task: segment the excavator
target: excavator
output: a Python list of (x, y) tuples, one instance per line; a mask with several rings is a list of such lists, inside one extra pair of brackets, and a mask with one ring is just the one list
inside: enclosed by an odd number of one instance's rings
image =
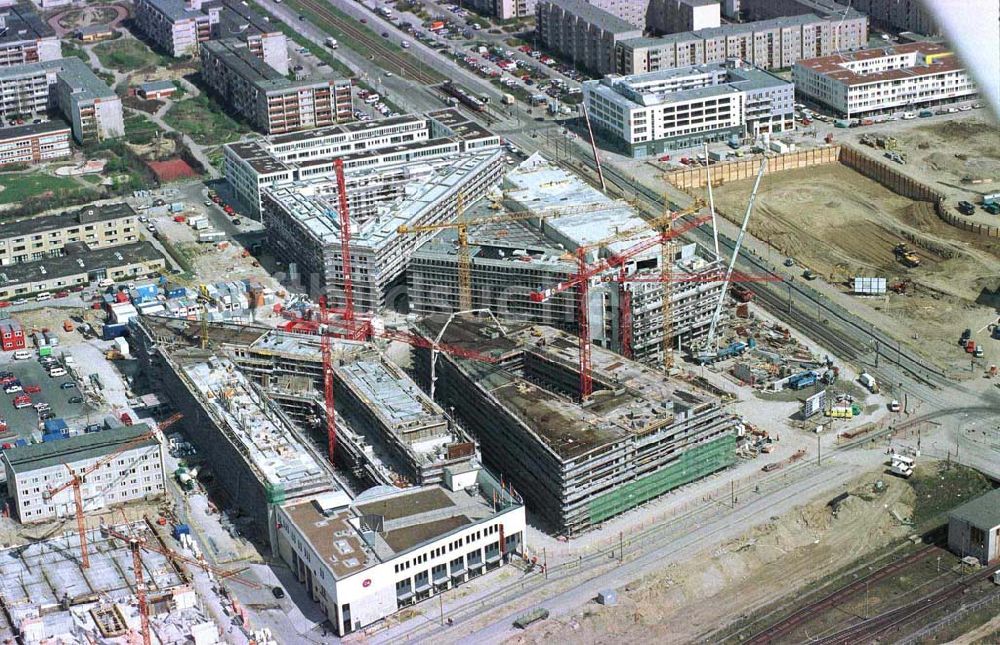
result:
[(921, 261), (919, 256), (909, 249), (908, 245), (904, 243), (899, 243), (894, 249), (894, 253), (896, 257), (904, 266), (912, 268), (920, 266)]

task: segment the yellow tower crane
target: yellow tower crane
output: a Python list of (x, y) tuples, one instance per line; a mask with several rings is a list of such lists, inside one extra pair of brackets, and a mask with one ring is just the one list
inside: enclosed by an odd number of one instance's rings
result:
[(418, 225), (403, 225), (397, 228), (398, 234), (420, 234), (449, 229), (456, 229), (458, 240), (458, 263), (459, 311), (467, 311), (473, 308), (471, 282), (471, 257), (469, 248), (468, 233), (470, 228), (485, 225), (521, 221), (536, 220), (540, 223), (543, 219), (611, 209), (615, 207), (615, 203), (601, 202), (566, 208), (556, 208), (546, 211), (532, 211), (512, 212), (472, 219), (462, 219), (464, 212), (464, 196), (460, 193), (457, 200), (457, 221)]

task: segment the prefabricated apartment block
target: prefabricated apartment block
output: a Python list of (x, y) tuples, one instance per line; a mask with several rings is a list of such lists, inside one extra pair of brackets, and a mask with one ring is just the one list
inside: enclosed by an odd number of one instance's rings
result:
[(226, 38), (201, 43), (201, 76), (221, 99), (243, 117), (256, 129), (266, 134), (279, 134), (327, 126), (352, 119), (351, 83), (349, 79), (332, 80), (316, 78), (301, 80), (292, 80), (257, 56), (245, 42), (237, 38)]
[(161, 49), (175, 57), (197, 56), (199, 44), (215, 38), (238, 37), (248, 45), (252, 54), (262, 60), (282, 74), (288, 73), (287, 40), (283, 32), (266, 18), (250, 8), (249, 4), (240, 0), (138, 0), (135, 4), (135, 23), (139, 30)]
[[(437, 393), (479, 441), (486, 465), (503, 476), (524, 499), (528, 507), (552, 529), (572, 536), (668, 491), (725, 468), (735, 462), (736, 418), (723, 409), (720, 398), (688, 381), (673, 378), (600, 348), (592, 349), (594, 393), (588, 404), (579, 404), (578, 339), (548, 326), (506, 325), (506, 335), (482, 319), (456, 317), (446, 329), (440, 341), (490, 355), (500, 362), (494, 365), (439, 352), (436, 359)], [(427, 384), (430, 377), (430, 351), (416, 348), (414, 361), (418, 378)], [(437, 336), (447, 317), (434, 316), (417, 323), (418, 332), (431, 339)]]
[(366, 122), (357, 122), (280, 135), (224, 146), (225, 175), (238, 200), (249, 212), (252, 217), (260, 218), (262, 210), (262, 194), (265, 188), (291, 182), (334, 177), (334, 159), (342, 158), (346, 175), (356, 169), (373, 170), (381, 167), (422, 160), (427, 162), (451, 157), (459, 153), (499, 148), (501, 139), (454, 109), (445, 109), (421, 115), (407, 115)]
[(0, 67), (5, 67), (58, 59), (62, 56), (60, 41), (54, 30), (38, 13), (35, 7), (26, 0), (20, 0), (14, 3), (6, 3), (0, 10)]
[(2, 455), (8, 489), (14, 512), (21, 523), (27, 524), (74, 516), (76, 511), (73, 486), (67, 486), (53, 496), (49, 491), (68, 482), (71, 470), (78, 473), (104, 459), (104, 465), (91, 472), (80, 485), (85, 511), (95, 511), (111, 505), (157, 496), (164, 492), (162, 443), (154, 436), (146, 437), (150, 430), (144, 423), (8, 449)]
[(11, 164), (27, 164), (32, 165), (71, 156), (71, 127), (65, 122), (58, 119), (37, 124), (29, 124), (0, 129), (0, 166)]
[(797, 92), (811, 101), (823, 105), (848, 118), (906, 109), (910, 110), (975, 98), (978, 92), (975, 82), (966, 72), (957, 57), (947, 48), (939, 44), (922, 42), (891, 46), (799, 61), (792, 69)]
[(615, 53), (617, 42), (642, 37), (643, 29), (584, 0), (538, 0), (536, 8), (537, 36), (542, 46), (574, 65), (598, 74), (612, 73), (615, 68)]
[[(514, 212), (538, 213), (539, 219), (471, 227), (470, 243), (472, 302), (476, 308), (489, 308), (500, 318), (544, 323), (575, 333), (578, 328), (575, 290), (553, 293), (542, 302), (533, 301), (530, 294), (550, 290), (579, 270), (573, 254), (579, 247), (589, 247), (619, 231), (637, 233), (588, 252), (588, 262), (623, 251), (657, 235), (629, 204), (610, 199), (573, 174), (535, 154), (506, 174), (502, 184), (502, 206)], [(593, 343), (645, 362), (663, 361), (663, 285), (668, 284), (671, 301), (671, 346), (686, 344), (705, 335), (721, 291), (722, 261), (708, 250), (695, 244), (676, 244), (671, 274), (692, 278), (659, 283), (661, 247), (658, 243), (617, 269), (604, 272), (590, 289), (590, 330)], [(407, 292), (411, 311), (421, 314), (458, 311), (458, 252), (455, 232), (447, 229), (426, 243), (411, 256), (407, 273)], [(499, 215), (494, 209), (478, 215), (475, 209), (467, 214), (470, 219)], [(624, 282), (612, 281), (621, 274), (630, 279)]]
[(121, 99), (79, 58), (69, 57), (0, 68), (0, 118), (26, 118), (45, 117), (52, 106), (70, 123), (74, 138), (80, 143), (96, 142), (125, 135)]
[(846, 14), (839, 13), (819, 15), (813, 13), (738, 24), (730, 24), (688, 32), (675, 33), (659, 37), (643, 37), (619, 40), (615, 46), (615, 70), (618, 74), (627, 75), (722, 62), (735, 57), (763, 69), (777, 70), (789, 67), (800, 59), (827, 55), (864, 48), (868, 41), (868, 22), (866, 16), (849, 9)]
[[(499, 183), (503, 167), (503, 153), (495, 136), (496, 145), (469, 147), (459, 138), (434, 139), (425, 144), (404, 144), (376, 151), (383, 163), (365, 167), (374, 155), (367, 151), (340, 156), (346, 168), (352, 168), (345, 181), (350, 207), (353, 290), (355, 307), (361, 311), (376, 311), (403, 294), (403, 274), (410, 254), (434, 233), (399, 234), (398, 227), (450, 222), (458, 213), (460, 195), (464, 203), (474, 203)], [(278, 259), (288, 265), (291, 279), (299, 281), (310, 293), (325, 295), (332, 306), (343, 302), (343, 268), (337, 180), (327, 174), (272, 186), (263, 192), (263, 218), (271, 248)], [(398, 294), (389, 293), (398, 285)], [(451, 154), (443, 155), (444, 149), (450, 149)]]
[(735, 59), (716, 64), (702, 65), (620, 77), (609, 76), (597, 81), (583, 82), (584, 99), (594, 130), (602, 134), (623, 153), (636, 158), (732, 137), (753, 138), (763, 133), (779, 133), (794, 129), (794, 84)]

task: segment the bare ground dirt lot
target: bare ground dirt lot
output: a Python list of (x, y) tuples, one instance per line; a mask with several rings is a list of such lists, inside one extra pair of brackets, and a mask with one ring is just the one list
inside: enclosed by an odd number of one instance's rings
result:
[[(761, 524), (734, 540), (619, 590), (619, 606), (607, 607), (592, 603), (569, 619), (541, 622), (510, 642), (519, 643), (630, 643), (737, 642), (739, 636), (725, 626), (753, 614), (751, 633), (756, 633), (785, 613), (803, 604), (803, 594), (812, 590), (817, 599), (867, 573), (871, 562), (879, 567), (917, 549), (903, 540), (925, 524), (919, 520), (935, 509), (923, 508), (940, 497), (951, 497), (949, 508), (973, 495), (989, 489), (989, 483), (975, 471), (953, 468), (944, 474), (936, 461), (920, 465), (918, 486), (877, 471), (856, 480), (847, 489), (850, 495), (834, 513), (826, 498), (807, 505), (779, 518), (761, 518)], [(942, 573), (958, 559), (938, 549), (920, 570), (908, 570), (871, 588), (868, 601), (871, 614), (886, 610), (902, 598), (911, 600), (914, 575)], [(804, 642), (827, 630), (835, 630), (854, 621), (854, 614), (834, 611), (814, 616), (807, 625), (810, 631), (790, 634), (787, 642)], [(936, 482), (946, 482), (951, 487), (935, 492)], [(851, 609), (865, 598), (862, 591), (860, 599), (851, 597)], [(985, 615), (966, 629), (990, 620)], [(909, 522), (912, 517), (918, 527), (901, 523), (897, 517)], [(786, 611), (772, 616), (771, 611), (777, 607)], [(941, 571), (935, 557), (942, 554)], [(880, 481), (886, 486), (880, 491), (875, 482)], [(965, 494), (958, 498), (955, 489)], [(818, 588), (827, 581), (830, 587)]]
[[(906, 341), (917, 341), (932, 359), (944, 365), (968, 367), (966, 360), (955, 344), (963, 328), (979, 329), (994, 319), (1000, 300), (995, 293), (1000, 286), (1000, 247), (995, 240), (959, 230), (938, 219), (929, 203), (916, 202), (895, 193), (841, 164), (828, 165), (764, 176), (750, 226), (751, 233), (775, 246), (775, 264), (787, 255), (845, 290), (851, 276), (887, 277), (889, 284), (910, 280), (906, 295), (890, 294), (888, 301), (866, 301), (900, 321), (896, 336)], [(730, 218), (741, 216), (753, 180), (723, 185), (715, 191), (717, 206)], [(921, 257), (921, 267), (905, 268), (893, 255), (895, 245), (906, 242)]]
[[(978, 202), (976, 195), (997, 190), (1000, 186), (1000, 129), (979, 117), (936, 122), (932, 119), (926, 125), (893, 131), (901, 152), (907, 156), (907, 164), (898, 169), (948, 196), (952, 204), (963, 199)], [(885, 133), (876, 128), (861, 128), (854, 130), (850, 138), (858, 141), (863, 133), (877, 137)], [(883, 151), (875, 151), (862, 145), (855, 146), (874, 156), (880, 156)], [(964, 178), (990, 180), (986, 183), (978, 184), (963, 183)], [(997, 217), (991, 216), (993, 225), (997, 225)]]

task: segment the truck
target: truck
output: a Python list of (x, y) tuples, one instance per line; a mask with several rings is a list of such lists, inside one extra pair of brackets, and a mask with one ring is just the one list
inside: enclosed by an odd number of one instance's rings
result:
[(328, 48), (333, 49), (337, 49), (339, 46), (337, 39), (330, 37), (325, 38), (325, 44)]
[(987, 194), (983, 195), (982, 202), (983, 205), (996, 204), (1000, 203), (1000, 191), (995, 193)]
[(184, 204), (181, 202), (175, 202), (170, 205), (170, 213), (180, 213), (184, 211)]
[(870, 392), (874, 394), (879, 392), (879, 388), (877, 383), (874, 377), (864, 371), (859, 377), (859, 382)]
[(891, 473), (904, 478), (909, 478), (913, 473), (913, 468), (915, 464), (914, 460), (911, 458), (906, 456), (893, 453), (891, 456), (890, 465), (890, 471)]
[(513, 95), (508, 93), (504, 93), (501, 98), (501, 102), (505, 105), (512, 105), (515, 103), (515, 99)]

